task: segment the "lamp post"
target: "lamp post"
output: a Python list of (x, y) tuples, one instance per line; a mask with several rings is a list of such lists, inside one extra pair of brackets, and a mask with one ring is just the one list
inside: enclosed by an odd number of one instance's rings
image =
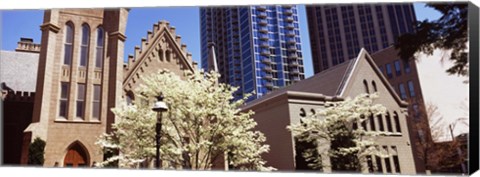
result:
[(157, 103), (156, 101), (152, 109), (153, 111), (157, 112), (156, 131), (156, 163), (155, 165), (158, 170), (160, 167), (161, 162), (160, 161), (160, 141), (161, 137), (162, 121), (162, 113), (168, 110), (168, 107), (166, 103), (164, 102), (163, 101), (164, 98), (162, 94), (161, 94), (155, 98), (157, 98)]

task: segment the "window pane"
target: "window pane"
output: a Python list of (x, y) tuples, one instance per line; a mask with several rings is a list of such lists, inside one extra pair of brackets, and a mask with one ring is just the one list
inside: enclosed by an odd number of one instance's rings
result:
[(386, 119), (387, 127), (387, 131), (389, 132), (393, 132), (393, 128), (390, 115), (387, 111)]
[(100, 85), (94, 85), (94, 98), (92, 98), (96, 101), (100, 101), (101, 93), (101, 89)]
[(376, 162), (377, 172), (383, 173), (383, 169), (381, 161), (381, 158), (378, 156), (376, 156), (376, 160), (375, 158)]
[(83, 46), (82, 44), (81, 49), (81, 55), (80, 62), (80, 66), (86, 66), (86, 62), (88, 57), (88, 50), (87, 46)]
[(82, 27), (82, 45), (88, 45), (89, 37), (89, 29), (88, 25), (84, 24)]
[(376, 131), (375, 123), (373, 114), (371, 114), (369, 118), (369, 120), (371, 131)]
[(411, 97), (415, 97), (414, 85), (412, 81), (408, 81), (408, 85), (410, 94)]
[(67, 101), (65, 100), (60, 100), (59, 116), (64, 117), (66, 117), (67, 107)]
[(78, 118), (82, 118), (83, 120), (84, 115), (83, 117), (84, 113), (84, 101), (77, 101), (76, 115)]
[(61, 85), (61, 98), (67, 99), (68, 97), (68, 83), (62, 82)]
[(404, 86), (405, 85), (401, 83), (400, 85), (399, 83), (399, 88), (401, 99), (405, 100), (407, 98), (406, 91)]
[(95, 66), (99, 68), (103, 67), (102, 66), (103, 60), (103, 55), (104, 37), (104, 33), (102, 28), (98, 28), (97, 31), (97, 38), (96, 55)]
[(387, 75), (388, 78), (392, 78), (393, 76), (391, 68), (391, 64), (389, 63), (388, 65), (387, 63), (385, 67)]
[(380, 131), (384, 131), (383, 118), (383, 116), (382, 115), (378, 115), (377, 117)]
[(72, 44), (68, 44), (66, 43), (64, 47), (65, 47), (64, 56), (64, 63), (65, 65), (69, 65), (71, 64), (72, 56)]
[(78, 84), (77, 99), (78, 100), (84, 100), (85, 92), (85, 85), (83, 84)]
[(69, 24), (67, 24), (66, 27), (66, 38), (65, 42), (68, 43), (73, 43), (73, 27)]
[(85, 85), (83, 84), (78, 84), (77, 95), (76, 116), (83, 119), (84, 117), (84, 105), (85, 89)]
[(401, 173), (400, 167), (399, 160), (397, 155), (394, 155), (393, 157), (394, 165), (396, 173)]
[(402, 75), (401, 74), (401, 70), (400, 61), (398, 60), (397, 59), (394, 63), (396, 74), (398, 76)]
[(93, 102), (93, 104), (92, 117), (98, 120), (100, 116), (100, 102)]
[(399, 120), (398, 114), (395, 112), (394, 113), (394, 119), (396, 126), (396, 131), (400, 133), (401, 133), (401, 126)]
[(102, 28), (98, 28), (97, 31), (97, 47), (101, 47), (99, 46), (103, 47), (104, 41), (104, 35), (103, 30)]

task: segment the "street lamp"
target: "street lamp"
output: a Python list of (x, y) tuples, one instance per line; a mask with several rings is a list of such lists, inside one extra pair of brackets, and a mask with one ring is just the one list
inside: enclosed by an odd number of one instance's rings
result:
[(168, 107), (166, 103), (164, 102), (163, 101), (164, 98), (162, 94), (161, 94), (155, 98), (157, 98), (157, 100), (152, 109), (153, 111), (157, 112), (156, 132), (156, 168), (159, 169), (160, 167), (161, 162), (160, 161), (160, 141), (161, 137), (162, 121), (162, 113), (168, 110)]

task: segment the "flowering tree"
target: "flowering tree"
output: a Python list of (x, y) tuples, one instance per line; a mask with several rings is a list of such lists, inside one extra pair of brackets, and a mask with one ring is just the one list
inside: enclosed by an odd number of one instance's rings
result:
[(305, 150), (303, 155), (312, 168), (320, 168), (326, 165), (322, 161), (321, 156), (329, 157), (332, 170), (337, 171), (361, 171), (366, 170), (367, 158), (372, 155), (379, 156), (383, 158), (388, 157), (387, 153), (375, 143), (375, 137), (388, 133), (384, 132), (379, 132), (367, 131), (366, 126), (368, 121), (368, 117), (386, 113), (386, 108), (379, 104), (373, 104), (373, 100), (379, 95), (375, 94), (369, 95), (364, 93), (352, 99), (348, 98), (344, 101), (338, 102), (327, 102), (325, 109), (317, 111), (319, 113), (302, 118), (298, 124), (294, 124), (288, 127), (293, 133), (299, 141), (307, 142), (311, 142), (317, 146)]
[(207, 73), (199, 72), (188, 74), (187, 79), (183, 80), (178, 76), (171, 72), (165, 70), (144, 79), (144, 83), (135, 92), (134, 105), (126, 105), (112, 110), (119, 119), (113, 126), (114, 132), (101, 136), (97, 143), (105, 149), (117, 150), (118, 154), (99, 164), (101, 166), (116, 161), (120, 167), (134, 167), (140, 163), (151, 162), (155, 156), (155, 131), (156, 113), (151, 108), (156, 96), (163, 94), (165, 103), (169, 106), (169, 110), (163, 114), (163, 122), (160, 155), (164, 169), (191, 169), (200, 170), (211, 169), (216, 164), (224, 162), (225, 157), (228, 157), (228, 165), (238, 170), (272, 170), (273, 168), (265, 167), (265, 162), (260, 155), (269, 151), (269, 145), (262, 144), (265, 140), (263, 133), (251, 130), (256, 126), (256, 122), (251, 118), (252, 111), (244, 113), (237, 108), (244, 103), (246, 98), (232, 103), (232, 93), (238, 89), (227, 85), (216, 82), (220, 75), (214, 72)]

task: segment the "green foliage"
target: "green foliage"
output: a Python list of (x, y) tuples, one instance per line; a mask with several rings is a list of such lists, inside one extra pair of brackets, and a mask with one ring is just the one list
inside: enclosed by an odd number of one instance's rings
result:
[(30, 144), (28, 152), (28, 164), (33, 165), (43, 165), (44, 161), (44, 151), (46, 144), (46, 142), (40, 138), (38, 137), (36, 137), (33, 143)]
[(446, 3), (428, 3), (426, 6), (430, 7), (442, 13), (442, 15), (439, 19), (430, 21), (426, 20), (422, 21), (417, 21), (415, 28), (416, 33), (411, 33), (405, 34), (399, 37), (395, 47), (400, 50), (399, 55), (406, 60), (410, 59), (418, 52), (422, 52), (428, 55), (432, 55), (435, 49), (450, 50), (450, 59), (454, 64), (451, 68), (447, 69), (446, 73), (453, 74), (457, 74), (463, 76), (468, 76), (468, 69), (469, 67), (467, 46), (468, 40), (468, 26), (467, 22), (468, 6), (467, 2), (452, 2)]

